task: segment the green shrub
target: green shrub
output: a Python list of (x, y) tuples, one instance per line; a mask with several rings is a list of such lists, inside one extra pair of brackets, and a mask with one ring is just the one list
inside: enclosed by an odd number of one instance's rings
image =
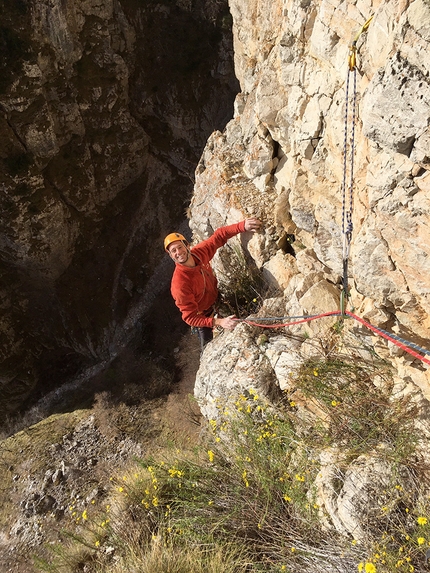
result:
[(410, 458), (416, 448), (418, 436), (414, 428), (414, 421), (418, 413), (418, 408), (411, 395), (392, 396), (393, 384), (392, 374), (388, 366), (382, 362), (370, 363), (363, 361), (348, 361), (344, 359), (328, 359), (324, 360), (308, 360), (292, 378), (292, 384), (301, 390), (308, 400), (313, 401), (325, 414), (326, 423), (319, 433), (313, 433), (312, 439), (326, 446), (335, 445), (346, 448), (350, 456), (355, 457), (383, 444), (386, 446), (386, 455), (400, 463)]
[(221, 294), (222, 306), (221, 311), (224, 310), (224, 314), (234, 314), (239, 317), (246, 317), (257, 312), (261, 305), (268, 290), (268, 286), (265, 282), (261, 272), (252, 264), (247, 262), (245, 255), (240, 247), (232, 245), (222, 257), (225, 268), (229, 270), (224, 275), (219, 276), (219, 289)]

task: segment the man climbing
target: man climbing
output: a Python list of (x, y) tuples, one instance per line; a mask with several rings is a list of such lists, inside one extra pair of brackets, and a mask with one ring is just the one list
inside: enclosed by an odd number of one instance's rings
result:
[(164, 248), (176, 264), (171, 283), (171, 292), (177, 306), (181, 312), (183, 320), (190, 326), (197, 328), (202, 347), (213, 339), (213, 328), (218, 326), (231, 331), (238, 325), (234, 315), (224, 318), (214, 317), (214, 306), (218, 296), (217, 280), (211, 268), (210, 263), (217, 250), (225, 244), (229, 239), (242, 232), (254, 232), (261, 227), (261, 222), (255, 218), (249, 218), (239, 223), (219, 228), (211, 237), (191, 248), (184, 236), (178, 233), (171, 233), (164, 239)]

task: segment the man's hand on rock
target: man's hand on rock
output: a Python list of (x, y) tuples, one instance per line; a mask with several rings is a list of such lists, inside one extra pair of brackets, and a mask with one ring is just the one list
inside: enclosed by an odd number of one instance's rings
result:
[(249, 232), (254, 232), (261, 228), (261, 222), (259, 219), (255, 218), (247, 218), (249, 219), (245, 219), (245, 230)]

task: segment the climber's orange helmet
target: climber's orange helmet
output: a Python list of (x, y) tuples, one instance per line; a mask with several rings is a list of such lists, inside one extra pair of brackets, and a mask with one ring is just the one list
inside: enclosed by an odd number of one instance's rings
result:
[(181, 234), (176, 232), (172, 233), (171, 233), (165, 237), (164, 242), (164, 248), (166, 252), (169, 252), (168, 247), (169, 249), (170, 244), (176, 241), (181, 241), (186, 245), (184, 246), (188, 246), (188, 242), (185, 237)]

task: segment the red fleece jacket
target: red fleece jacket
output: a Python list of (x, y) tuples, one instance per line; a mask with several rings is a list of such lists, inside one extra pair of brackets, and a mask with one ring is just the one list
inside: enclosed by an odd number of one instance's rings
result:
[(205, 317), (202, 313), (210, 308), (215, 302), (218, 295), (217, 280), (209, 263), (218, 249), (234, 236), (245, 231), (245, 221), (217, 229), (211, 237), (191, 248), (191, 254), (196, 264), (195, 268), (176, 264), (171, 284), (171, 292), (177, 306), (181, 311), (183, 320), (192, 327), (213, 327), (213, 317)]

